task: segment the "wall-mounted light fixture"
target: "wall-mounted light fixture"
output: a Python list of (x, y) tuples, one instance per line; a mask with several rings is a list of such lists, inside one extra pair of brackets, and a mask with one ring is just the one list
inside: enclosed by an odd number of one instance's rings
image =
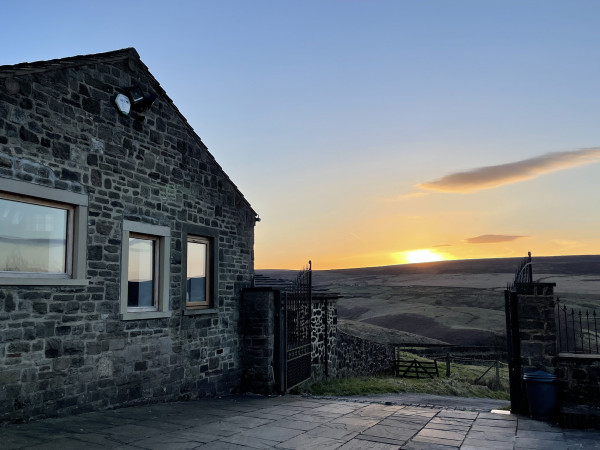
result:
[(143, 112), (149, 109), (158, 97), (158, 94), (152, 93), (145, 95), (139, 86), (134, 86), (123, 90), (115, 97), (115, 104), (117, 108), (122, 114), (127, 115), (129, 114), (131, 110), (138, 112)]
[(128, 94), (129, 98), (130, 98), (132, 103), (134, 106), (138, 104), (144, 100), (144, 95), (142, 91), (138, 86), (134, 86), (129, 89)]

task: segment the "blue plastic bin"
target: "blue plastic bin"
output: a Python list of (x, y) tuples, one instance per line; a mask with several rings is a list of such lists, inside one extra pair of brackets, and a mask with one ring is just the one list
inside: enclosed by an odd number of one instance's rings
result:
[(557, 376), (544, 371), (538, 370), (538, 371), (527, 373), (522, 376), (526, 386), (527, 397), (529, 406), (530, 417), (537, 420), (549, 420), (556, 417), (557, 405)]

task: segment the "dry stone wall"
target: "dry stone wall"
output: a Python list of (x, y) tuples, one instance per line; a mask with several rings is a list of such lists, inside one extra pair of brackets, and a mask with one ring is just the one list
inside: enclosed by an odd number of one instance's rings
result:
[(336, 356), (335, 347), (337, 340), (337, 312), (335, 299), (313, 297), (311, 320), (312, 337), (311, 335), (312, 351), (312, 381), (321, 380), (325, 379), (335, 372), (335, 358)]
[(372, 375), (381, 374), (389, 374), (393, 372), (394, 358), (394, 346), (392, 345), (378, 343), (347, 334), (338, 329), (335, 351), (336, 367), (335, 376), (339, 378), (343, 377)]

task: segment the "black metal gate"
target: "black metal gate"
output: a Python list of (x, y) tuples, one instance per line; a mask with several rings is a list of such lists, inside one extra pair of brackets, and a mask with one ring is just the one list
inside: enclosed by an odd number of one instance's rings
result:
[(509, 382), (512, 413), (523, 413), (527, 412), (526, 398), (523, 394), (523, 390), (521, 377), (522, 373), (520, 349), (520, 337), (518, 312), (519, 300), (519, 294), (529, 293), (533, 282), (531, 255), (529, 251), (528, 257), (523, 260), (518, 267), (515, 274), (514, 282), (507, 287), (505, 294), (506, 331), (507, 341), (507, 352), (509, 363)]
[(293, 285), (282, 292), (278, 309), (279, 316), (277, 331), (278, 364), (279, 373), (277, 379), (280, 391), (284, 393), (311, 377), (311, 366), (312, 362), (311, 353), (312, 349), (311, 336), (311, 311), (312, 289), (312, 273), (311, 264), (309, 260), (308, 266), (298, 274)]

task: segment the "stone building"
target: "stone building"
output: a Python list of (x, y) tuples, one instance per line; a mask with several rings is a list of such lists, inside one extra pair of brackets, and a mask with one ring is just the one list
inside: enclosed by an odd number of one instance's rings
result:
[(20, 420), (131, 404), (230, 393), (242, 379), (241, 346), (239, 327), (241, 290), (250, 285), (253, 274), (253, 239), (257, 214), (212, 156), (133, 49), (0, 67), (0, 420)]

